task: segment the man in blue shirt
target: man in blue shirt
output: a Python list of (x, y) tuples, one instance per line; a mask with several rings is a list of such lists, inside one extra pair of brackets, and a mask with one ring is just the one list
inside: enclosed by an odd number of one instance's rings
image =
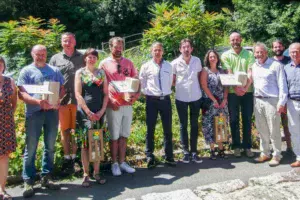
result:
[(288, 118), (288, 125), (291, 135), (292, 142), (293, 146), (293, 151), (297, 157), (295, 162), (290, 165), (293, 167), (300, 167), (300, 43), (292, 43), (289, 48), (289, 52), (292, 62), (286, 65), (284, 69), (286, 75), (288, 90), (287, 112)]
[(55, 67), (50, 66), (46, 64), (47, 54), (47, 50), (45, 46), (41, 45), (35, 45), (32, 49), (31, 54), (33, 59), (33, 63), (23, 68), (20, 73), (18, 81), (19, 93), (19, 98), (25, 102), (26, 106), (26, 119), (25, 123), (26, 127), (26, 142), (23, 165), (23, 174), (22, 174), (25, 184), (23, 194), (24, 198), (33, 196), (34, 194), (33, 186), (36, 174), (35, 163), (36, 151), (43, 127), (44, 137), (44, 150), (42, 163), (41, 184), (44, 187), (55, 190), (60, 189), (60, 186), (52, 182), (50, 175), (53, 168), (54, 156), (55, 149), (54, 149), (58, 128), (58, 106), (51, 105), (48, 100), (41, 100), (41, 94), (29, 94), (22, 85), (42, 85), (45, 81), (55, 82), (59, 82), (61, 87), (60, 90), (60, 96), (64, 95), (63, 88), (64, 79), (59, 70)]

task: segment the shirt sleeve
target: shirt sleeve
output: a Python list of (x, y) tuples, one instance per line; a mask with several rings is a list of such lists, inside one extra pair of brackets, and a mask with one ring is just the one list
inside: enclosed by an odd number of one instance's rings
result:
[(145, 65), (147, 64), (143, 64), (140, 70), (139, 77), (139, 78), (141, 85), (141, 91), (143, 94), (147, 94), (145, 93), (146, 91), (146, 82), (147, 80), (145, 74)]
[(60, 85), (63, 85), (65, 81), (63, 76), (59, 70), (57, 68), (56, 74), (57, 72), (57, 80), (56, 81), (60, 82)]
[(19, 75), (17, 83), (17, 86), (22, 86), (23, 85), (28, 84), (28, 79), (27, 74), (25, 69), (22, 69)]
[(55, 61), (54, 56), (52, 56), (49, 62), (49, 65), (53, 66), (57, 66), (56, 65)]
[(279, 98), (278, 105), (284, 106), (286, 103), (287, 102), (288, 90), (286, 78), (283, 68), (280, 64), (276, 69), (277, 77), (278, 86), (279, 90)]
[(233, 68), (231, 68), (229, 59), (224, 52), (221, 56), (221, 60), (222, 68), (227, 69), (233, 70), (231, 69)]
[(132, 62), (131, 64), (131, 77), (136, 78), (138, 77), (138, 72), (136, 68), (134, 66)]
[(255, 58), (252, 52), (249, 52), (249, 56), (248, 61), (247, 70), (252, 68), (252, 66), (255, 62)]
[(201, 72), (203, 67), (202, 66), (201, 61), (202, 60), (198, 59), (198, 63), (199, 61), (198, 66), (199, 71), (197, 72)]
[(176, 75), (176, 60), (172, 61), (171, 63), (173, 74), (174, 75)]

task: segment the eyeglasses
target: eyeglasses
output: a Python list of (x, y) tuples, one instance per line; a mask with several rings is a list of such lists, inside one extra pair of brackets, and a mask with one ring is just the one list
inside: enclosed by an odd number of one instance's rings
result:
[(121, 72), (121, 65), (119, 63), (117, 66), (118, 73), (120, 74)]

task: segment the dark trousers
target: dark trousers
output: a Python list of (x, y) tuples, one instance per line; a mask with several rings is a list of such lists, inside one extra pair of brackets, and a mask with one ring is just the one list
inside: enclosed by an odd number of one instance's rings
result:
[(159, 99), (146, 96), (146, 122), (147, 126), (146, 141), (146, 150), (145, 152), (147, 157), (155, 158), (154, 157), (153, 153), (154, 149), (154, 135), (158, 114), (159, 113), (161, 117), (164, 135), (164, 147), (166, 159), (173, 159), (172, 133), (172, 111), (170, 98), (169, 96), (162, 100)]
[[(234, 93), (230, 93), (228, 96), (228, 105), (230, 120), (230, 125), (232, 137), (232, 147), (233, 149), (238, 148), (250, 149), (252, 145), (251, 140), (251, 126), (252, 122), (253, 106), (253, 93), (247, 93), (243, 96), (238, 96)], [(240, 121), (239, 119), (240, 115), (240, 111), (241, 109), (242, 123), (243, 139), (241, 145), (240, 130)]]
[[(180, 123), (180, 135), (181, 143), (183, 150), (184, 154), (197, 153), (197, 149), (198, 131), (198, 121), (200, 109), (200, 98), (199, 100), (191, 102), (185, 102), (177, 100), (176, 101), (176, 106), (179, 117)], [(188, 122), (188, 108), (190, 109), (190, 113), (189, 114), (191, 127), (190, 128), (190, 145), (191, 149), (189, 152), (189, 145), (187, 128)]]

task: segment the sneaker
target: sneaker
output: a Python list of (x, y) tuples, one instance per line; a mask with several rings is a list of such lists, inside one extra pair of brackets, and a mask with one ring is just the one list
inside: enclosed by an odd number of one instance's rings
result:
[(35, 193), (34, 192), (33, 185), (29, 184), (25, 182), (24, 185), (23, 196), (24, 198), (28, 198), (34, 196)]
[(123, 162), (120, 164), (120, 168), (123, 172), (124, 171), (128, 173), (134, 173), (136, 170), (130, 166), (125, 162)]
[(190, 158), (189, 154), (184, 154), (184, 155), (181, 161), (184, 163), (188, 164), (189, 162), (190, 164)]
[(116, 162), (114, 163), (113, 163), (111, 168), (113, 176), (120, 176), (122, 174), (118, 163)]
[(246, 156), (249, 158), (253, 158), (254, 157), (254, 153), (250, 150), (252, 149), (245, 149)]
[(156, 163), (154, 158), (148, 157), (147, 158), (147, 168), (150, 169), (155, 168), (156, 167)]
[(273, 157), (271, 161), (268, 162), (270, 163), (268, 163), (270, 167), (274, 167), (279, 165), (280, 164), (280, 160), (282, 159), (274, 157)]
[(258, 157), (253, 160), (257, 163), (262, 163), (267, 161), (271, 159), (270, 158), (269, 156), (262, 155)]
[(200, 158), (196, 153), (192, 153), (192, 161), (196, 163), (201, 163), (204, 161), (201, 159)]
[(237, 157), (241, 157), (241, 152), (239, 148), (235, 148), (237, 149), (234, 149), (234, 156)]
[(72, 174), (74, 171), (74, 164), (72, 160), (73, 159), (64, 159), (62, 164), (62, 168), (61, 171), (66, 174)]
[(41, 186), (51, 190), (60, 190), (60, 184), (58, 184), (54, 182), (53, 181), (49, 175), (45, 175), (47, 176), (42, 176), (41, 181)]
[(294, 156), (295, 155), (292, 148), (286, 148), (286, 153), (291, 156)]
[(165, 159), (165, 164), (169, 165), (170, 166), (175, 167), (177, 163), (176, 163), (174, 159), (173, 158), (171, 159)]
[(224, 159), (228, 159), (228, 157), (225, 153), (225, 150), (223, 149), (221, 150), (219, 150), (218, 155), (219, 157)]

